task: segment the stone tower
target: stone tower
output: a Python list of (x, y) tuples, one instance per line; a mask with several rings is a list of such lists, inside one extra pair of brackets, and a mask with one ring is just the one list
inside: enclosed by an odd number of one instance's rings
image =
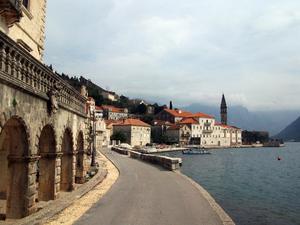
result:
[(220, 109), (221, 118), (221, 122), (223, 125), (227, 125), (227, 106), (224, 94), (223, 93), (222, 98)]

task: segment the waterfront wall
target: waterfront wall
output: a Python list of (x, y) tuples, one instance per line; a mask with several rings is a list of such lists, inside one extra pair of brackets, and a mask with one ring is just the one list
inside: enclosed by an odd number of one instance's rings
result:
[(181, 167), (182, 162), (181, 158), (173, 158), (165, 156), (156, 155), (150, 154), (146, 154), (134, 151), (121, 148), (117, 147), (112, 147), (112, 150), (119, 153), (120, 154), (127, 155), (132, 158), (137, 159), (148, 162), (153, 164), (157, 164), (171, 171), (179, 169), (180, 165)]

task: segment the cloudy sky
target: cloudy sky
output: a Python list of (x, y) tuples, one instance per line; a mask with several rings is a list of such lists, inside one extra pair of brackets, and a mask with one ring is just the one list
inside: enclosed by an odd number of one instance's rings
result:
[(178, 105), (186, 105), (193, 103), (219, 104), (221, 95), (224, 92), (230, 105), (242, 105), (254, 110), (282, 109), (300, 109), (300, 0), (193, 0), (178, 1), (170, 0), (86, 0), (82, 1), (66, 0), (50, 0), (48, 4), (45, 63), (53, 65), (57, 71), (75, 75), (83, 75), (103, 87), (131, 97), (139, 97), (154, 101), (167, 102), (172, 99)]

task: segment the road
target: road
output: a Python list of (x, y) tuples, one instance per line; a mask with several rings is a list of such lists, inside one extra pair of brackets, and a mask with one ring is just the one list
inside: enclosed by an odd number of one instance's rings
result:
[(161, 168), (138, 160), (132, 159), (114, 152), (109, 152), (105, 155), (112, 160), (118, 168), (120, 172), (119, 178), (106, 195), (75, 223), (77, 225), (154, 225), (221, 225), (222, 223), (219, 217), (199, 191), (190, 181), (176, 173), (165, 170)]

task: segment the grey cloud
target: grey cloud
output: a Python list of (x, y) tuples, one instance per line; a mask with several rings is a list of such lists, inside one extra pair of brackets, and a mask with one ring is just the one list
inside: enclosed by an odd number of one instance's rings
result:
[(45, 63), (54, 64), (57, 70), (76, 75), (84, 75), (104, 87), (108, 86), (115, 91), (135, 97), (141, 96), (153, 100), (166, 101), (172, 97), (181, 105), (197, 102), (219, 104), (220, 93), (224, 92), (232, 104), (241, 104), (253, 109), (261, 108), (276, 109), (283, 107), (287, 109), (300, 109), (300, 101), (295, 97), (300, 95), (299, 60), (300, 2), (295, 0), (262, 0), (218, 0), (204, 1), (194, 0), (175, 2), (171, 0), (107, 0), (99, 1), (89, 0), (83, 1), (53, 0), (48, 2), (46, 53)]

